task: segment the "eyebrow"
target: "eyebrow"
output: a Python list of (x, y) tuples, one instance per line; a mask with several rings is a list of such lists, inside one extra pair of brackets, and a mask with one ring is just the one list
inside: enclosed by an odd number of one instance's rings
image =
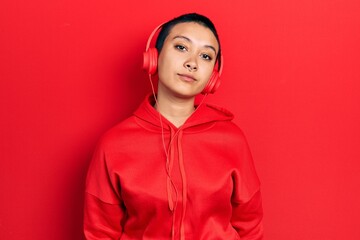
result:
[[(189, 42), (192, 42), (190, 38), (184, 36), (178, 35), (179, 36), (175, 36), (173, 39), (173, 40), (178, 38), (183, 39), (184, 39)], [(215, 53), (216, 54), (217, 54), (216, 50), (213, 46), (209, 45), (204, 45), (204, 47), (212, 49)]]

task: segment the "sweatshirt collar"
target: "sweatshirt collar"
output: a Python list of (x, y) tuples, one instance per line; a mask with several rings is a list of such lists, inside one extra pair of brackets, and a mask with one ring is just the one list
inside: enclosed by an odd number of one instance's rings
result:
[[(183, 126), (179, 127), (185, 131), (195, 132), (198, 131), (202, 131), (219, 121), (230, 121), (234, 118), (233, 114), (229, 111), (225, 109), (211, 104), (203, 103), (203, 104), (195, 106), (197, 108), (195, 112), (187, 119)], [(160, 122), (160, 118), (159, 113), (154, 107), (155, 102), (154, 98), (152, 94), (147, 94), (144, 100), (138, 108), (133, 114), (137, 117), (137, 122), (143, 127), (149, 130), (154, 131), (162, 131), (161, 126), (163, 124), (164, 131), (170, 131), (170, 127), (175, 130), (178, 129), (169, 121), (163, 116), (161, 116), (162, 124)]]

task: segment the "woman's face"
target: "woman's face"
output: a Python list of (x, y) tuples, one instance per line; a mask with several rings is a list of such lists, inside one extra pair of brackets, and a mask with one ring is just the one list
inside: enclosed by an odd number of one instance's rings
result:
[(158, 71), (159, 81), (158, 92), (164, 94), (169, 94), (172, 96), (184, 98), (192, 98), (203, 90), (211, 75), (216, 61), (216, 57), (219, 50), (218, 42), (211, 30), (197, 23), (191, 22), (184, 23), (180, 23), (174, 26), (165, 40), (158, 59)]

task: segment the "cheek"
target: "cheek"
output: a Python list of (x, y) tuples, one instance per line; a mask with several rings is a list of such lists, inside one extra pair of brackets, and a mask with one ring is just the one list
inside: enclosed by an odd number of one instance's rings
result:
[(174, 74), (180, 71), (182, 64), (180, 59), (174, 57), (173, 55), (171, 56), (164, 54), (158, 57), (158, 71), (159, 77), (164, 76), (169, 76)]
[(204, 69), (203, 76), (205, 77), (206, 81), (207, 82), (210, 78), (212, 74), (214, 69), (213, 67), (209, 67), (209, 68)]
[(162, 78), (165, 74), (166, 76), (166, 71), (164, 70), (168, 69), (167, 62), (163, 55), (160, 55), (158, 59), (158, 74), (159, 78)]

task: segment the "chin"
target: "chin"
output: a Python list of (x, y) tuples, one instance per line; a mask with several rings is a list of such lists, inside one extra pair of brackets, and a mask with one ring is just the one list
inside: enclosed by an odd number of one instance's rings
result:
[(174, 92), (174, 96), (178, 98), (193, 98), (197, 95), (199, 94), (192, 92), (180, 91), (176, 91), (178, 92)]
[(194, 98), (200, 94), (201, 94), (201, 91), (197, 91), (199, 92), (190, 92), (192, 93), (186, 92), (179, 92), (175, 93), (175, 95), (176, 97), (185, 99), (187, 98), (191, 99), (189, 98)]

